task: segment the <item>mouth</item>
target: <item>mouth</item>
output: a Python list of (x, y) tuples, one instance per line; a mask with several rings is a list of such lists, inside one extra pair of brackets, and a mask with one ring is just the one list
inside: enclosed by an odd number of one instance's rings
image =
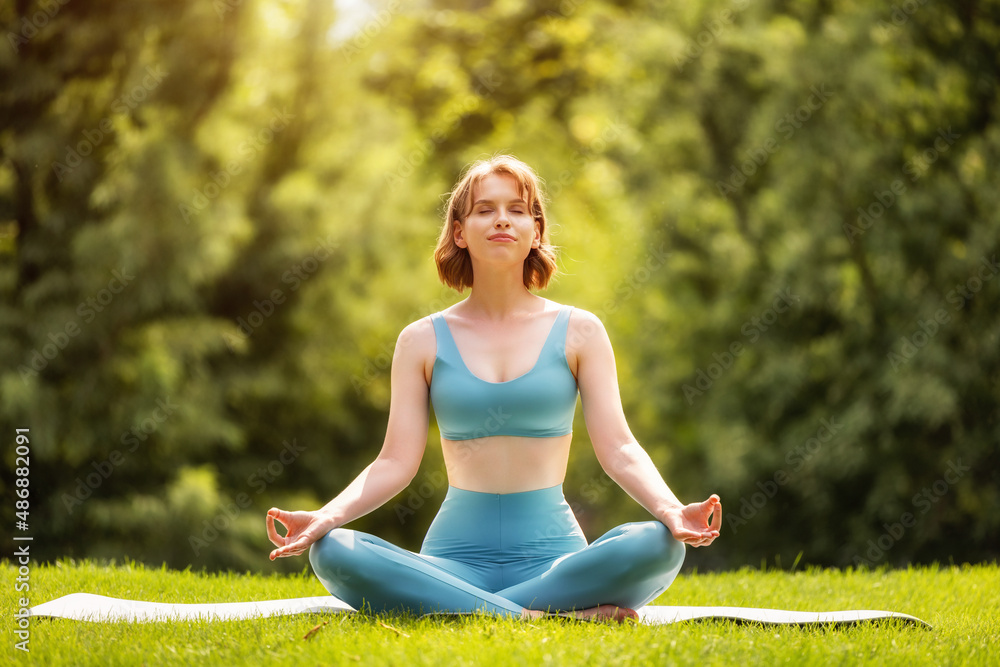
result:
[(500, 234), (489, 237), (489, 240), (493, 241), (506, 242), (511, 242), (515, 241), (514, 237), (504, 234)]

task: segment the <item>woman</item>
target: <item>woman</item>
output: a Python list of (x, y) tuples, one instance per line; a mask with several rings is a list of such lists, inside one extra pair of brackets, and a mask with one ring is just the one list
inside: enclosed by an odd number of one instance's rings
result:
[[(553, 611), (581, 619), (623, 619), (665, 591), (680, 570), (686, 546), (708, 546), (719, 534), (721, 503), (716, 494), (701, 503), (683, 505), (665, 484), (648, 455), (631, 435), (621, 406), (612, 347), (601, 321), (590, 312), (560, 305), (530, 293), (530, 288), (545, 288), (556, 269), (554, 250), (548, 241), (544, 208), (538, 181), (530, 167), (508, 155), (474, 163), (452, 192), (435, 256), (442, 281), (461, 292), (471, 287), (468, 299), (406, 326), (397, 340), (391, 371), (391, 403), (386, 437), (379, 456), (343, 492), (317, 512), (268, 510), (266, 525), (275, 548), (269, 558), (301, 555), (308, 548), (313, 570), (330, 593), (359, 609), (424, 613), (482, 611), (531, 618)], [(605, 472), (658, 520), (622, 525), (589, 545), (562, 493), (578, 390), (590, 439)], [(406, 551), (374, 536), (340, 527), (378, 508), (406, 488), (419, 469), (428, 430), (428, 400), (434, 405), (450, 487), (418, 553)], [(277, 534), (275, 520), (287, 527), (286, 536)]]

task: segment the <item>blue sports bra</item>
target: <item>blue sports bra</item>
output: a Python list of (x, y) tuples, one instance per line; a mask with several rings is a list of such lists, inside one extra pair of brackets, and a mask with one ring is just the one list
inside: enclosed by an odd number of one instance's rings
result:
[(461, 358), (447, 323), (441, 313), (431, 315), (437, 342), (437, 350), (430, 387), (430, 396), (442, 437), (451, 440), (467, 440), (496, 435), (539, 437), (561, 436), (571, 433), (577, 398), (577, 383), (566, 362), (565, 343), (571, 306), (564, 305), (558, 314), (534, 367), (523, 375), (505, 382), (488, 382), (472, 374)]

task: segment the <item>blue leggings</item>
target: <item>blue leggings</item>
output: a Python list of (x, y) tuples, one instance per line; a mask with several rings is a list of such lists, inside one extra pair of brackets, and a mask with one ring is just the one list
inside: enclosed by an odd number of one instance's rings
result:
[(377, 613), (483, 612), (520, 616), (522, 608), (563, 612), (608, 604), (636, 609), (656, 598), (670, 586), (682, 565), (686, 548), (658, 521), (631, 523), (616, 527), (589, 545), (560, 487), (510, 494), (489, 494), (449, 487), (444, 502), (428, 530), (420, 552), (415, 554), (367, 533), (337, 528), (312, 545), (309, 556), (314, 572), (330, 593), (354, 607)]

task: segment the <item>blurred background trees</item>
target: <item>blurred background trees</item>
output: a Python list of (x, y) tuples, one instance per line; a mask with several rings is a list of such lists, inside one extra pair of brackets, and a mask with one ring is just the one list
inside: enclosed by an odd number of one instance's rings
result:
[[(543, 296), (593, 311), (610, 329), (629, 424), (683, 500), (718, 492), (724, 504), (723, 540), (689, 554), (688, 565), (708, 569), (759, 563), (845, 565), (995, 559), (1000, 521), (1000, 256), (998, 82), (1000, 71), (1000, 2), (696, 2), (677, 7), (645, 2), (354, 3), (249, 0), (58, 3), (54, 1), (4, 4), (0, 53), (0, 431), (6, 439), (3, 497), (14, 508), (14, 428), (31, 428), (30, 527), (38, 557), (124, 557), (181, 568), (299, 570), (305, 560), (268, 561), (262, 514), (271, 506), (314, 508), (340, 491), (378, 452), (387, 424), (390, 358), (401, 327), (465, 297), (440, 285), (431, 258), (447, 192), (468, 162), (499, 151), (532, 163), (546, 183), (562, 274)], [(591, 540), (621, 521), (649, 518), (596, 465), (580, 410), (566, 493)], [(433, 421), (425, 461), (411, 489), (354, 525), (416, 550), (447, 485)]]

